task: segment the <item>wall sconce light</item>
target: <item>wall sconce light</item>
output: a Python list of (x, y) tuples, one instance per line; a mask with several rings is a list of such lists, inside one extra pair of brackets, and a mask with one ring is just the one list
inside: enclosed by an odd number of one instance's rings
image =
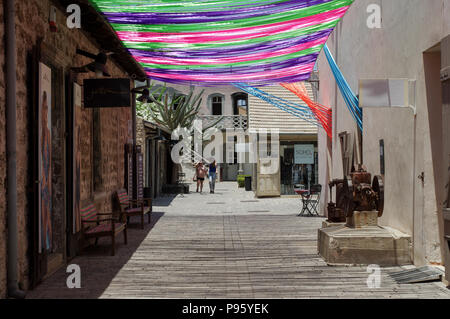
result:
[(80, 49), (77, 49), (76, 53), (85, 56), (94, 60), (95, 61), (81, 67), (75, 67), (71, 68), (74, 72), (79, 73), (86, 73), (90, 71), (96, 73), (97, 77), (104, 76), (109, 77), (111, 76), (106, 67), (107, 59), (111, 55), (115, 53), (109, 53), (101, 52), (96, 55)]
[(150, 98), (150, 93), (149, 88), (150, 84), (148, 79), (147, 78), (146, 85), (139, 87), (133, 89), (132, 92), (137, 94), (141, 94), (142, 95), (137, 98), (137, 101), (145, 103), (151, 103), (152, 101)]

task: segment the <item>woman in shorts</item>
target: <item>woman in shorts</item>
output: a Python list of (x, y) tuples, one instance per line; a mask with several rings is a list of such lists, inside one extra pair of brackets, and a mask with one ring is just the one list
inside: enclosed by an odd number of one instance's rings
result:
[(196, 192), (199, 192), (199, 185), (200, 187), (200, 193), (202, 193), (203, 187), (203, 183), (205, 179), (207, 172), (207, 171), (202, 162), (199, 162), (196, 166), (196, 172), (197, 184), (197, 188)]

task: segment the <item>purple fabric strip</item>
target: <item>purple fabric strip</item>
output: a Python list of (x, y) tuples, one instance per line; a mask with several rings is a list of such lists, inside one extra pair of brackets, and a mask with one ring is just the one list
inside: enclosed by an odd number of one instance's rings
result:
[(263, 72), (269, 70), (276, 70), (295, 66), (301, 64), (308, 64), (313, 62), (318, 58), (319, 53), (316, 53), (296, 58), (282, 61), (264, 65), (259, 64), (255, 65), (237, 67), (217, 68), (184, 69), (167, 69), (149, 68), (145, 68), (145, 71), (150, 72), (156, 73), (175, 74), (194, 75), (199, 74), (206, 74), (210, 75), (219, 74), (227, 74), (246, 75), (254, 73)]
[(146, 57), (169, 58), (201, 58), (213, 56), (217, 58), (241, 55), (245, 55), (253, 53), (268, 51), (278, 50), (298, 45), (305, 42), (314, 41), (327, 36), (334, 30), (332, 29), (320, 31), (309, 35), (286, 39), (264, 42), (255, 44), (235, 46), (217, 48), (200, 50), (181, 50), (153, 51), (148, 51), (136, 49), (129, 49), (129, 51), (133, 56)]
[[(202, 87), (228, 86), (236, 82), (245, 82), (248, 80), (243, 76), (237, 76), (234, 81), (226, 82), (211, 82), (191, 81), (175, 80), (171, 79), (167, 79), (163, 77), (158, 77), (152, 76), (150, 79), (168, 83), (184, 85), (194, 85)], [(310, 77), (310, 73), (306, 74), (301, 74), (299, 75), (280, 78), (277, 79), (277, 82), (282, 83), (290, 83), (304, 81), (308, 80)], [(248, 84), (255, 86), (265, 86), (274, 84), (274, 79), (266, 79), (268, 80), (263, 80), (248, 82)]]
[(206, 12), (168, 13), (157, 13), (153, 12), (143, 13), (136, 13), (126, 12), (116, 13), (108, 12), (104, 13), (110, 23), (127, 24), (175, 24), (188, 23), (203, 23), (225, 21), (258, 17), (300, 9), (325, 3), (330, 2), (335, 0), (291, 0), (281, 4), (272, 4), (235, 10)]

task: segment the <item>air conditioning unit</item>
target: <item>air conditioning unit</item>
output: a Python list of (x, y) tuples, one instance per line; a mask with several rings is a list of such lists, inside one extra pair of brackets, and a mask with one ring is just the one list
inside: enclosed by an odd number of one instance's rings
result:
[(408, 79), (361, 79), (359, 82), (359, 106), (362, 108), (384, 108), (401, 107), (412, 108), (416, 113), (416, 81)]

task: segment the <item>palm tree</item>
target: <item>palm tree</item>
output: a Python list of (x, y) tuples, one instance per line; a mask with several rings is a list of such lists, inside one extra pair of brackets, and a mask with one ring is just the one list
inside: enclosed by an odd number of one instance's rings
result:
[[(192, 136), (194, 133), (194, 121), (198, 114), (201, 105), (204, 89), (198, 94), (194, 94), (194, 90), (191, 88), (190, 93), (186, 96), (173, 93), (169, 96), (166, 86), (157, 88), (150, 82), (149, 87), (143, 95), (137, 100), (136, 105), (137, 114), (145, 119), (156, 123), (167, 130), (171, 133), (180, 128), (186, 128)], [(202, 129), (202, 134), (207, 130), (217, 125), (224, 118), (220, 117), (216, 121)], [(172, 176), (176, 178), (179, 169), (179, 165), (174, 165), (174, 171)]]
[[(186, 128), (191, 131), (193, 130), (193, 123), (198, 114), (202, 100), (204, 89), (198, 94), (194, 94), (194, 90), (191, 88), (190, 93), (186, 96), (174, 93), (169, 97), (166, 86), (156, 88), (151, 82), (148, 92), (149, 92), (147, 99), (143, 101), (137, 101), (137, 111), (139, 115), (148, 120), (156, 123), (166, 129), (171, 133), (178, 128)], [(204, 131), (218, 124), (223, 119), (220, 116), (214, 123), (203, 129)]]

